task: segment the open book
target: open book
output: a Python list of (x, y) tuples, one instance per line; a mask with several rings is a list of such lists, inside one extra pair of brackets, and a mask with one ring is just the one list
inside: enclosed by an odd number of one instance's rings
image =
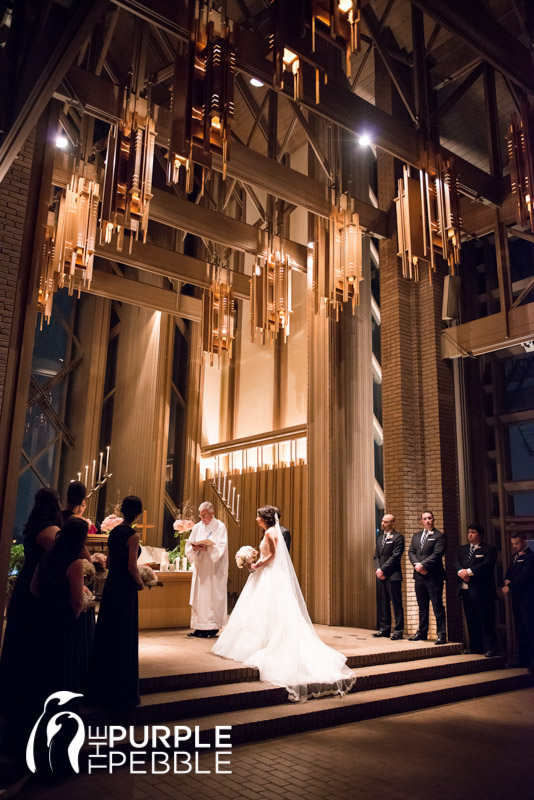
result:
[(195, 541), (190, 544), (194, 545), (201, 545), (212, 546), (216, 543), (213, 540), (209, 539), (205, 539), (201, 540)]

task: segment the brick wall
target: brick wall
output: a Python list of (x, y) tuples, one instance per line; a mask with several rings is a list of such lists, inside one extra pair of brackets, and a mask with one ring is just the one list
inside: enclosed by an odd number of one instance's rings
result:
[(21, 249), (24, 223), (34, 144), (34, 133), (32, 133), (21, 150), (0, 186), (0, 415), (2, 411), (9, 345), (13, 320), (16, 287)]

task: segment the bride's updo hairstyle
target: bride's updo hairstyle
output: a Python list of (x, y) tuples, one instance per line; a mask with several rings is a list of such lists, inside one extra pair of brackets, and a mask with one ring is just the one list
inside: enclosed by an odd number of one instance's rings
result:
[(257, 516), (261, 517), (264, 520), (268, 527), (274, 527), (276, 523), (276, 509), (270, 505), (262, 507), (257, 510)]

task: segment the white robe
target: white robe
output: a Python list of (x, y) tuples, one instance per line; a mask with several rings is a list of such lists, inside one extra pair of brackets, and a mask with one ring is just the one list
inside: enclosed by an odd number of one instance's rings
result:
[[(225, 525), (214, 517), (207, 526), (201, 521), (194, 526), (186, 543), (185, 550), (186, 555), (193, 567), (193, 572), (190, 598), (191, 612), (191, 629), (196, 630), (217, 630), (223, 627), (227, 621), (228, 538)], [(191, 543), (209, 538), (216, 543), (212, 546), (208, 546), (206, 551), (194, 551)]]

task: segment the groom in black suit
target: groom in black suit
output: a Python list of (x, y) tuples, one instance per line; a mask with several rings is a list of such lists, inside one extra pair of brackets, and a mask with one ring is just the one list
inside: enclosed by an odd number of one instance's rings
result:
[(479, 525), (473, 524), (468, 527), (468, 543), (460, 547), (455, 565), (459, 583), (458, 591), (463, 605), (469, 636), (469, 653), (483, 653), (488, 657), (495, 656), (497, 649), (495, 610), (496, 593), (494, 571), (497, 558), (496, 548), (484, 543), (484, 529)]
[(422, 515), (423, 529), (413, 535), (409, 551), (409, 558), (414, 567), (415, 592), (419, 610), (419, 628), (415, 635), (409, 638), (410, 641), (426, 640), (428, 635), (429, 617), (429, 601), (431, 601), (436, 619), (437, 635), (436, 645), (446, 644), (446, 617), (443, 602), (443, 586), (446, 575), (443, 564), (443, 556), (446, 550), (447, 543), (446, 534), (434, 528), (434, 517), (432, 511), (424, 511)]
[(404, 615), (402, 595), (402, 579), (401, 558), (405, 548), (404, 536), (395, 530), (395, 517), (391, 514), (384, 514), (381, 525), (383, 533), (377, 537), (374, 558), (376, 577), (378, 623), (379, 629), (377, 633), (373, 634), (374, 637), (389, 637), (391, 630), (391, 610), (390, 603), (392, 604), (395, 618), (395, 627), (390, 639), (394, 640), (403, 639)]

